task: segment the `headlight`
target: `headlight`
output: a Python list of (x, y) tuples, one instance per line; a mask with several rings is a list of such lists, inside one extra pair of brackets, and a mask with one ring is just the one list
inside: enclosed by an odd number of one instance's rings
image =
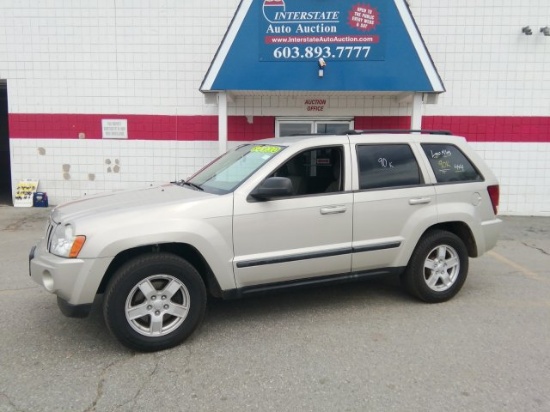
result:
[(58, 225), (54, 231), (51, 238), (50, 249), (51, 253), (61, 257), (76, 258), (83, 246), (86, 239), (85, 236), (79, 235), (75, 236), (73, 226), (69, 224), (64, 225)]

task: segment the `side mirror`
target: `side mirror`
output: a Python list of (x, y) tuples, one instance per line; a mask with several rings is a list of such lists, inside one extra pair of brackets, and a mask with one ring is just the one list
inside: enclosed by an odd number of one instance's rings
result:
[(293, 188), (292, 183), (290, 179), (286, 177), (270, 177), (265, 180), (257, 187), (250, 193), (250, 196), (258, 200), (268, 200), (273, 198), (286, 197), (292, 196), (293, 192)]

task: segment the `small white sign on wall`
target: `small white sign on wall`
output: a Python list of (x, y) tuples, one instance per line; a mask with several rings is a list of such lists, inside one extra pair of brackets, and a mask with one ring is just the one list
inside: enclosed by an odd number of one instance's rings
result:
[(107, 139), (127, 139), (128, 137), (127, 119), (102, 119), (102, 138)]

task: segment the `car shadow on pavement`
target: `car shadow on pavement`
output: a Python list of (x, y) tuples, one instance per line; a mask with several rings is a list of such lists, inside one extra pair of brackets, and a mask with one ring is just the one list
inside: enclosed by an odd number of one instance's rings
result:
[[(269, 293), (235, 300), (209, 299), (206, 316), (201, 326), (187, 341), (197, 343), (202, 339), (219, 340), (225, 331), (242, 332), (254, 324), (271, 325), (284, 327), (289, 319), (297, 321), (301, 319), (321, 316), (338, 318), (356, 310), (366, 310), (376, 312), (387, 310), (388, 306), (406, 307), (416, 302), (401, 289), (397, 277), (391, 276), (369, 278), (361, 281), (327, 286), (321, 286)], [(44, 328), (47, 339), (56, 342), (56, 346), (65, 347), (80, 353), (94, 351), (110, 354), (134, 353), (118, 343), (110, 334), (105, 323), (102, 312), (103, 296), (99, 294), (94, 301), (90, 315), (82, 319), (64, 317), (58, 310), (54, 301), (42, 304), (41, 316), (36, 317), (37, 327)]]
[(203, 328), (218, 328), (233, 322), (238, 323), (242, 321), (283, 321), (290, 317), (308, 316), (313, 313), (344, 312), (367, 306), (375, 308), (390, 305), (408, 305), (416, 301), (406, 294), (400, 286), (399, 279), (395, 276), (371, 277), (361, 281), (274, 292), (242, 298), (237, 300), (226, 300), (211, 298), (209, 302)]
[(80, 353), (99, 352), (106, 354), (120, 354), (126, 352), (130, 354), (132, 351), (123, 347), (111, 336), (104, 321), (102, 311), (102, 303), (103, 299), (102, 295), (98, 295), (93, 303), (92, 310), (88, 317), (84, 318), (70, 318), (63, 315), (59, 310), (55, 301), (51, 295), (47, 294), (47, 299), (38, 304), (35, 308), (36, 315), (33, 317), (35, 324), (33, 329), (40, 329), (44, 344), (54, 347), (64, 348), (68, 352)]

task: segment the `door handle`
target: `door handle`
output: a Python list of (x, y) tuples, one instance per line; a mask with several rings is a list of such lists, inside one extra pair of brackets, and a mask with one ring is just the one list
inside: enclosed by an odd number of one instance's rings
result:
[(427, 204), (431, 202), (431, 198), (427, 197), (423, 198), (415, 198), (409, 199), (409, 203), (410, 205), (414, 205)]
[(328, 207), (323, 207), (320, 209), (320, 213), (324, 215), (334, 214), (345, 213), (347, 209), (346, 206), (326, 206)]

